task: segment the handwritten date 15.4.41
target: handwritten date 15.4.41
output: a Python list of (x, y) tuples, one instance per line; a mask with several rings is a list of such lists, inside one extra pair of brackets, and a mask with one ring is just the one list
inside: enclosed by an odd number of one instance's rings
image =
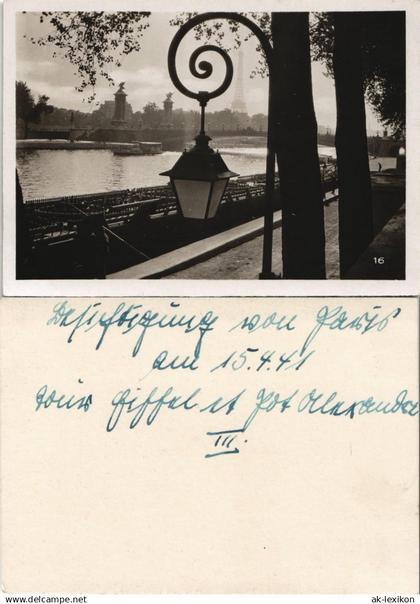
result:
[(234, 351), (227, 356), (223, 361), (211, 369), (210, 372), (226, 369), (237, 371), (241, 370), (268, 371), (270, 370), (276, 372), (282, 370), (294, 369), (299, 370), (315, 351), (304, 351), (297, 349), (291, 352), (280, 352), (272, 350), (262, 350), (257, 347), (248, 347), (241, 351)]

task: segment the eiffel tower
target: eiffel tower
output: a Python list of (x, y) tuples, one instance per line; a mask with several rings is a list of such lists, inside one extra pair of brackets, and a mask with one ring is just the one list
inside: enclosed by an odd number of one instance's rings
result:
[(233, 111), (247, 113), (247, 110), (244, 98), (243, 90), (244, 86), (243, 77), (243, 52), (241, 49), (239, 52), (237, 72), (236, 79), (236, 83), (233, 101), (231, 106)]

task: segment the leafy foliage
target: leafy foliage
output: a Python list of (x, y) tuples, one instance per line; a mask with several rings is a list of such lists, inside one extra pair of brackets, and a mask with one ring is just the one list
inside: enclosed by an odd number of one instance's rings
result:
[[(358, 12), (362, 29), (363, 72), (366, 98), (383, 124), (392, 130), (396, 137), (404, 136), (405, 128), (405, 17), (404, 12), (387, 11), (389, 12)], [(328, 75), (333, 75), (332, 62), (334, 38), (333, 15), (329, 13), (317, 14), (311, 28), (313, 59), (324, 62)]]
[(88, 87), (92, 87), (92, 92), (87, 99), (89, 103), (95, 100), (95, 93), (94, 88), (98, 77), (102, 77), (114, 86), (114, 82), (110, 72), (113, 66), (121, 67), (121, 57), (141, 50), (141, 38), (145, 29), (149, 27), (148, 19), (150, 12), (102, 12), (42, 12), (40, 16), (41, 23), (46, 22), (49, 26), (49, 31), (45, 36), (38, 38), (30, 37), (31, 42), (40, 46), (52, 46), (56, 48), (53, 57), (60, 51), (64, 57), (76, 68), (80, 83), (76, 90), (84, 93)]
[(53, 106), (48, 104), (49, 99), (50, 98), (44, 95), (40, 95), (36, 104), (31, 91), (25, 82), (19, 81), (16, 84), (16, 117), (22, 119), (26, 125), (29, 122), (37, 123), (39, 122), (43, 113), (49, 113), (53, 111)]
[(160, 126), (163, 120), (164, 115), (163, 110), (159, 108), (155, 102), (148, 102), (143, 108), (143, 123), (144, 127), (149, 128), (155, 128)]

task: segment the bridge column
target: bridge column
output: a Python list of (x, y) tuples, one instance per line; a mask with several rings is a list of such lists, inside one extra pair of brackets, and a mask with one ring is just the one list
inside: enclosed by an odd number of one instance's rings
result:
[(114, 95), (115, 99), (114, 114), (112, 121), (112, 125), (120, 126), (126, 122), (125, 116), (126, 108), (126, 99), (127, 95), (124, 90), (124, 82), (120, 83), (118, 91)]

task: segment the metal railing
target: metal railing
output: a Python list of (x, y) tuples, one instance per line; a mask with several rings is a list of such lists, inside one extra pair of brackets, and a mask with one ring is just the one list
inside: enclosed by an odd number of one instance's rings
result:
[[(25, 204), (26, 219), (34, 243), (57, 243), (75, 238), (80, 222), (87, 215), (101, 212), (108, 227), (118, 227), (135, 220), (161, 219), (178, 212), (176, 200), (171, 187), (165, 185), (77, 195), (52, 198), (28, 200)], [(220, 205), (223, 206), (256, 201), (264, 199), (265, 189), (265, 173), (246, 176), (241, 176), (231, 180)], [(323, 192), (337, 188), (337, 177), (334, 165), (323, 171)], [(279, 182), (276, 176), (274, 188), (278, 190)]]

